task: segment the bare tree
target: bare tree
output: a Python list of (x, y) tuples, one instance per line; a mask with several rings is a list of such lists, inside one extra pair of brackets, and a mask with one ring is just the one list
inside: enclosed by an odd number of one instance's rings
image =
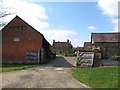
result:
[(3, 4), (2, 0), (0, 0), (0, 27), (4, 27), (2, 26), (6, 25), (7, 22), (4, 22), (3, 19), (4, 18), (9, 15), (12, 15), (14, 13), (10, 12), (10, 9), (14, 9), (12, 7), (8, 7)]
[(13, 13), (1, 12), (0, 13), (0, 18), (2, 18), (6, 16), (11, 15)]
[(5, 22), (4, 23), (3, 18), (9, 15), (12, 15), (12, 13), (4, 12), (0, 12), (0, 27), (4, 27), (2, 26), (6, 25), (7, 22)]

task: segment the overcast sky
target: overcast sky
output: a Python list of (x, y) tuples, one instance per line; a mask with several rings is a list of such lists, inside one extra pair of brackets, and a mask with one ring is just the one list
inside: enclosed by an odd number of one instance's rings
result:
[[(9, 8), (0, 9), (2, 11), (6, 10), (6, 11), (14, 13), (14, 14), (11, 15), (1, 19), (3, 21), (8, 22), (17, 15), (19, 16), (36, 29), (43, 34), (48, 41), (52, 44), (53, 39), (55, 39), (57, 41), (67, 41), (68, 38), (71, 42), (72, 41), (73, 46), (82, 46), (85, 41), (90, 41), (91, 33), (92, 32), (118, 32), (118, 1), (120, 0), (89, 0), (89, 2), (81, 0), (78, 0), (74, 2), (73, 1), (71, 2), (68, 0), (65, 2), (40, 2), (40, 0), (0, 0), (3, 2), (1, 3), (4, 7), (8, 7)], [(12, 9), (7, 9), (10, 8)], [(52, 1), (54, 0), (50, 0)]]

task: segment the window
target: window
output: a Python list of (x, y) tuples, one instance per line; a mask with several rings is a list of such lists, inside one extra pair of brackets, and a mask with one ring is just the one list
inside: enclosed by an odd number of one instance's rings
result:
[(14, 42), (19, 42), (21, 40), (17, 37), (15, 37), (14, 40)]

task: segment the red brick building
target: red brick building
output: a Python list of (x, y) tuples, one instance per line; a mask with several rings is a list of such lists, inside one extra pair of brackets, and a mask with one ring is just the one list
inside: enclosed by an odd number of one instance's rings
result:
[(17, 16), (11, 20), (2, 30), (2, 57), (3, 63), (24, 63), (25, 59), (25, 56), (28, 51), (36, 51), (41, 50), (41, 49), (45, 51), (45, 57), (48, 57), (51, 50), (50, 51), (51, 46), (47, 41), (42, 34), (35, 29), (19, 17)]

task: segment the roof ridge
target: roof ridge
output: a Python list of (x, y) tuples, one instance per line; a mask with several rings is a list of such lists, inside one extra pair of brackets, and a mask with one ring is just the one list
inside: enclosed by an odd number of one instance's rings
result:
[(108, 34), (104, 33), (95, 33), (91, 34), (91, 41), (93, 39), (94, 42), (120, 42), (119, 39), (119, 37), (120, 33), (106, 33)]
[(1, 29), (1, 31), (4, 30), (5, 27), (6, 27), (13, 21), (17, 18), (24, 22), (26, 24), (30, 27), (36, 32), (40, 35), (50, 44), (45, 38), (43, 34), (36, 30), (33, 26), (29, 24), (23, 19), (17, 15), (16, 15), (11, 21), (7, 23), (8, 24), (4, 26), (4, 28)]
[(91, 33), (94, 34), (120, 34), (120, 32), (107, 32), (105, 33)]

